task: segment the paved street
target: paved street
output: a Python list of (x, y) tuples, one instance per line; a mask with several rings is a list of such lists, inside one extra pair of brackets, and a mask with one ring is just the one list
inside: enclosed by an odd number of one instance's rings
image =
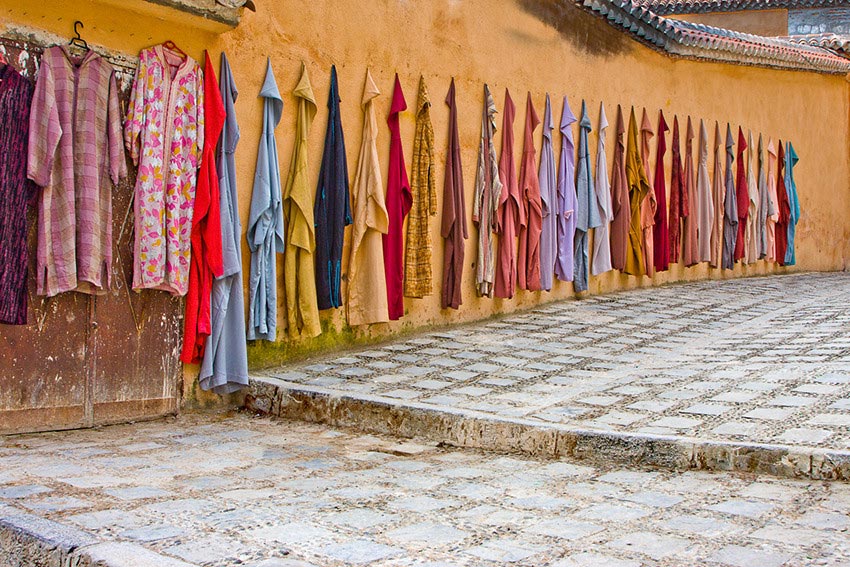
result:
[(93, 557), (109, 558), (118, 551), (136, 558), (154, 558), (152, 563), (123, 563), (119, 565), (294, 567), (335, 567), (347, 565), (447, 567), (452, 566), (616, 567), (701, 565), (754, 566), (850, 565), (850, 484), (806, 482), (738, 474), (588, 467), (570, 462), (539, 460), (422, 445), (317, 426), (245, 415), (205, 415), (94, 430), (4, 438), (0, 450), (0, 525), (31, 526), (41, 517), (74, 529), (78, 540), (88, 536)]
[(487, 322), (398, 340), (377, 348), (362, 349), (256, 373), (296, 387), (310, 388), (333, 395), (367, 399), (391, 406), (417, 404), (448, 413), (463, 412), (496, 419), (520, 419), (531, 423), (564, 425), (581, 430), (620, 432), (642, 436), (668, 436), (712, 442), (733, 441), (813, 448), (843, 452), (850, 449), (850, 273), (821, 273), (672, 285), (558, 303)]

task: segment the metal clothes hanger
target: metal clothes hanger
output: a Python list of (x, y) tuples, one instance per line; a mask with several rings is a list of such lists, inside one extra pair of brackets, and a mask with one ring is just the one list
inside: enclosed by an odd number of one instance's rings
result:
[(84, 27), (83, 22), (79, 21), (74, 21), (74, 28), (75, 36), (70, 40), (69, 44), (86, 50), (90, 50), (89, 46), (85, 40), (81, 38), (79, 30), (77, 29), (78, 27), (82, 28)]

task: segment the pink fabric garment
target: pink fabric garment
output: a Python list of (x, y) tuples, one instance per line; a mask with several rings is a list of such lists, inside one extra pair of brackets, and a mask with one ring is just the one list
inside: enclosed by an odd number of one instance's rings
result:
[(412, 205), (412, 197), (406, 169), (399, 126), (399, 113), (406, 110), (407, 106), (399, 80), (396, 73), (391, 106), (387, 121), (391, 136), (387, 186), (385, 202), (389, 221), (387, 233), (382, 235), (388, 303), (388, 315), (391, 320), (397, 320), (404, 315), (403, 288), (404, 271), (403, 244), (403, 223)]
[(697, 239), (698, 233), (699, 201), (696, 190), (696, 175), (693, 156), (693, 142), (695, 135), (691, 118), (688, 116), (685, 140), (685, 157), (683, 174), (684, 184), (682, 191), (687, 197), (687, 213), (683, 225), (683, 252), (682, 259), (685, 266), (692, 266), (699, 263), (699, 253)]
[[(654, 191), (650, 190), (640, 204), (640, 223), (642, 231), (641, 247), (647, 276), (655, 275), (654, 254), (654, 227), (657, 208), (657, 203)], [(650, 141), (654, 134), (646, 109), (644, 108), (642, 117), (641, 132), (641, 162), (648, 181), (651, 187), (653, 181), (651, 176), (650, 161)]]
[(779, 218), (779, 205), (776, 174), (777, 168), (777, 151), (772, 137), (768, 143), (767, 177), (768, 195), (768, 214), (766, 222), (767, 243), (766, 258), (769, 261), (776, 261), (776, 251), (775, 228)]
[(745, 252), (746, 244), (745, 235), (749, 212), (749, 191), (744, 154), (748, 146), (741, 127), (739, 125), (736, 162), (737, 161), (736, 179), (735, 183), (738, 218), (737, 237), (735, 242), (734, 259), (737, 263), (745, 258)]
[(495, 297), (510, 299), (515, 293), (517, 274), (516, 249), (516, 236), (518, 228), (524, 226), (526, 221), (521, 203), (513, 156), (513, 126), (515, 115), (515, 106), (506, 88), (502, 129), (502, 142), (499, 163), (499, 176), (502, 184), (502, 188), (496, 220), (499, 237), (499, 245), (494, 292)]
[(203, 70), (190, 56), (183, 57), (160, 45), (141, 51), (125, 123), (124, 142), (138, 170), (134, 202), (135, 228), (133, 290), (154, 289), (165, 290), (177, 296), (185, 295), (188, 289), (188, 276), (191, 252), (190, 240), (197, 174), (204, 142), (204, 113)]
[(542, 230), (542, 202), (538, 177), (535, 172), (536, 152), (533, 139), (533, 134), (540, 121), (533, 105), (530, 92), (527, 97), (527, 104), (522, 158), (520, 170), (520, 188), (521, 204), (526, 220), (526, 224), (521, 226), (519, 231), (518, 274), (518, 285), (522, 290), (541, 290), (540, 273), (540, 237)]
[(31, 108), (28, 153), (28, 177), (41, 187), (38, 207), (37, 294), (51, 296), (73, 290), (89, 293), (103, 293), (111, 287), (112, 243), (112, 187), (128, 174), (121, 140), (121, 119), (117, 85), (112, 66), (92, 50), (80, 57), (72, 56), (67, 46), (55, 46), (43, 52)]
[[(670, 254), (669, 249), (668, 215), (665, 174), (664, 169), (664, 158), (666, 154), (666, 133), (669, 129), (662, 111), (659, 111), (657, 145), (654, 184), (654, 192), (657, 204), (653, 232), (654, 254), (653, 260), (656, 271), (668, 271)], [(647, 258), (647, 264), (651, 260)]]

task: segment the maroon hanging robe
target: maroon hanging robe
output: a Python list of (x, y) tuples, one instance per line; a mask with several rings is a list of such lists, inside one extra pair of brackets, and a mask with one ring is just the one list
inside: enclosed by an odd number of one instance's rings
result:
[(790, 220), (790, 203), (788, 198), (787, 189), (785, 182), (785, 154), (783, 142), (779, 141), (777, 172), (777, 190), (779, 217), (775, 226), (775, 248), (776, 260), (781, 266), (785, 266), (785, 259), (788, 245), (787, 232), (788, 224)]
[(519, 186), (521, 198), (521, 204), (526, 221), (525, 225), (521, 225), (519, 232), (519, 247), (517, 264), (518, 268), (518, 284), (521, 289), (532, 290), (540, 290), (540, 237), (542, 230), (542, 203), (538, 178), (535, 165), (536, 159), (536, 152), (533, 140), (533, 132), (541, 122), (533, 106), (530, 91), (527, 97), (527, 103), (522, 161), (521, 161)]
[(396, 73), (391, 107), (387, 121), (391, 135), (387, 185), (385, 202), (389, 221), (387, 233), (382, 235), (388, 303), (388, 315), (391, 320), (397, 320), (404, 315), (403, 290), (404, 268), (402, 231), (404, 220), (412, 206), (412, 198), (405, 163), (399, 125), (399, 113), (406, 110), (407, 106), (399, 80)]
[(669, 245), (668, 216), (665, 175), (664, 168), (664, 159), (666, 152), (666, 133), (669, 129), (661, 110), (659, 116), (657, 134), (657, 151), (654, 180), (654, 191), (657, 203), (654, 228), (654, 263), (656, 271), (666, 271), (669, 266)]
[(749, 202), (749, 193), (745, 163), (744, 157), (744, 153), (748, 146), (741, 127), (739, 127), (737, 150), (736, 195), (738, 218), (737, 236), (734, 253), (734, 260), (739, 261), (744, 259), (746, 251), (746, 244), (745, 233), (748, 216)]
[(465, 209), (461, 156), (461, 150), (459, 140), (457, 111), (454, 80), (453, 78), (445, 101), (449, 108), (449, 139), (446, 162), (441, 229), (441, 234), (445, 242), (444, 262), (441, 304), (443, 309), (449, 308), (458, 309), (462, 302), (461, 284), (465, 241), (468, 237)]
[(671, 263), (678, 263), (681, 246), (681, 227), (683, 220), (688, 214), (688, 199), (684, 189), (684, 182), (680, 151), (680, 139), (678, 117), (674, 115), (674, 121), (672, 135), (672, 165), (669, 222), (669, 258)]
[(513, 125), (515, 117), (515, 106), (506, 88), (503, 115), (501, 152), (499, 162), (499, 176), (502, 183), (502, 188), (496, 220), (496, 231), (499, 235), (499, 253), (497, 261), (494, 294), (497, 297), (509, 299), (513, 297), (516, 285), (517, 274), (516, 251), (516, 238), (517, 229), (525, 225), (526, 221), (521, 203), (513, 156)]
[(616, 141), (611, 179), (612, 210), (613, 218), (610, 228), (611, 254), (612, 267), (622, 272), (625, 268), (630, 220), (630, 204), (625, 166), (625, 144), (624, 140), (625, 128), (622, 109), (618, 104), (616, 123)]

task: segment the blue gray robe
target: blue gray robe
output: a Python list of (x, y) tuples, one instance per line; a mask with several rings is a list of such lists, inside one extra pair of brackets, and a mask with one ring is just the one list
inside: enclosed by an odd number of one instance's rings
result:
[(258, 151), (247, 235), (251, 257), (249, 287), (249, 316), (247, 338), (274, 341), (276, 337), (277, 303), (277, 285), (275, 253), (282, 254), (284, 250), (284, 224), (282, 211), (281, 190), (279, 164), (274, 132), (282, 116), (283, 104), (269, 58), (265, 80), (259, 95), (264, 98), (263, 113), (263, 128)]
[(319, 310), (341, 307), (342, 303), (340, 290), (341, 272), (341, 260), (345, 226), (352, 224), (352, 216), (350, 205), (348, 172), (344, 138), (340, 112), (337, 74), (335, 66), (332, 66), (329, 96), (327, 105), (329, 113), (320, 173), (316, 193), (314, 209), (316, 237), (315, 268), (318, 303)]
[(795, 243), (796, 225), (799, 220), (800, 212), (800, 208), (795, 179), (794, 181), (793, 169), (799, 159), (794, 148), (792, 143), (789, 141), (786, 146), (786, 150), (785, 157), (786, 161), (785, 176), (785, 184), (789, 202), (790, 210), (790, 214), (787, 231), (787, 246), (785, 258), (785, 266), (796, 265)]
[(245, 387), (248, 383), (247, 352), (245, 338), (245, 322), (242, 278), (241, 229), (238, 208), (238, 197), (234, 156), (240, 135), (235, 110), (235, 103), (238, 93), (226, 55), (222, 52), (220, 71), (220, 91), (226, 113), (226, 117), (219, 144), (216, 150), (216, 166), (220, 188), (220, 209), (222, 244), (223, 275), (213, 281), (211, 307), (211, 333), (207, 341), (200, 371), (200, 385), (203, 390), (212, 390), (219, 394), (227, 394)]
[(585, 101), (583, 99), (581, 112), (578, 151), (578, 161), (576, 171), (576, 228), (574, 238), (574, 288), (576, 292), (586, 291), (588, 287), (588, 268), (589, 264), (588, 243), (588, 233), (590, 229), (598, 227), (602, 224), (598, 209), (590, 158), (588, 136), (592, 128)]
[(543, 124), (543, 137), (538, 176), (542, 206), (542, 221), (540, 247), (541, 277), (541, 289), (547, 291), (551, 290), (553, 284), (555, 261), (557, 254), (557, 227), (558, 213), (556, 171), (552, 141), (553, 123), (550, 98), (547, 92)]
[(731, 126), (727, 124), (726, 147), (727, 151), (726, 160), (725, 185), (725, 202), (723, 232), (722, 263), (722, 269), (734, 269), (734, 252), (737, 238), (738, 224), (737, 197), (734, 179), (735, 175), (733, 171), (734, 151), (734, 139), (731, 132)]

